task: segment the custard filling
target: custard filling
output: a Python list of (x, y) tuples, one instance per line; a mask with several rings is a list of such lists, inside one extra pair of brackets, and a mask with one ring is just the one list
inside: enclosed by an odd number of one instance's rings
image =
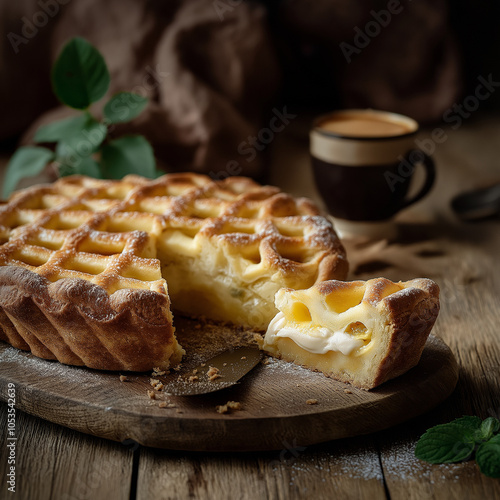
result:
[(288, 318), (282, 311), (278, 313), (269, 325), (265, 340), (265, 344), (273, 344), (277, 338), (287, 338), (291, 340), (301, 348), (313, 354), (325, 354), (330, 351), (339, 352), (346, 356), (362, 352), (361, 348), (369, 345), (372, 337), (371, 318), (364, 312), (365, 322), (358, 321), (360, 309), (366, 309), (362, 304), (350, 309), (348, 314), (334, 314), (335, 318), (317, 323), (312, 320), (311, 315), (306, 313), (307, 307), (300, 303), (294, 303), (292, 318)]

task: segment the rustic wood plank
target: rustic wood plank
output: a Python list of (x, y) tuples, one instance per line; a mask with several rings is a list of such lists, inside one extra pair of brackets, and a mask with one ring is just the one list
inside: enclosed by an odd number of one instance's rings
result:
[(146, 500), (150, 498), (160, 498), (180, 500), (191, 498), (210, 500), (216, 498), (221, 500), (238, 498), (244, 500), (268, 498), (280, 500), (311, 498), (337, 498), (357, 500), (377, 500), (386, 498), (378, 453), (371, 437), (359, 437), (304, 448), (288, 442), (283, 442), (283, 449), (275, 452), (236, 454), (201, 454), (170, 452), (142, 448), (138, 477), (137, 500)]
[[(21, 500), (44, 500), (48, 499), (69, 500), (106, 499), (128, 500), (130, 498), (133, 461), (133, 453), (129, 447), (85, 435), (39, 419), (17, 410), (16, 415), (16, 434), (17, 438), (16, 453), (16, 490), (11, 497)], [(7, 458), (6, 449), (6, 428), (2, 426), (0, 445), (2, 452), (0, 456), (1, 498), (11, 498), (6, 493)], [(6, 422), (7, 407), (3, 402), (0, 406), (0, 422)]]

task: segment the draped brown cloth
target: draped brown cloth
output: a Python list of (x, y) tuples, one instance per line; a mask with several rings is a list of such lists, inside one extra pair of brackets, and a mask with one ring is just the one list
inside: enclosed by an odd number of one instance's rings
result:
[[(150, 98), (149, 107), (134, 122), (116, 127), (112, 134), (142, 133), (151, 141), (160, 164), (169, 171), (191, 170), (208, 173), (217, 178), (232, 174), (260, 176), (265, 168), (264, 154), (272, 142), (273, 116), (282, 117), (276, 130), (282, 130), (288, 113), (298, 114), (310, 105), (316, 110), (326, 111), (333, 107), (371, 107), (402, 112), (422, 121), (438, 119), (457, 99), (461, 90), (459, 55), (447, 22), (448, 8), (446, 0), (420, 0), (416, 2), (349, 0), (291, 0), (257, 3), (238, 0), (47, 0), (3, 0), (0, 4), (0, 36), (3, 41), (0, 62), (0, 141), (21, 134), (23, 143), (28, 142), (39, 125), (67, 115), (73, 112), (59, 105), (50, 89), (50, 68), (64, 42), (75, 36), (85, 37), (103, 53), (112, 74), (109, 96), (120, 90), (134, 91)], [(390, 6), (393, 12), (388, 23), (384, 14)], [(102, 102), (93, 109), (99, 115)]]

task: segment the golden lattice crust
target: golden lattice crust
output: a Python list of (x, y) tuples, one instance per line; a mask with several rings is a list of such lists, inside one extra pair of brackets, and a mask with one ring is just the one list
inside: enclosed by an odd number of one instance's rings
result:
[(109, 296), (103, 288), (81, 279), (63, 279), (53, 283), (26, 269), (0, 266), (0, 300), (2, 307), (0, 314), (0, 338), (19, 349), (30, 350), (37, 356), (47, 359), (56, 359), (66, 364), (87, 366), (96, 369), (143, 371), (151, 369), (152, 365), (167, 369), (172, 363), (178, 363), (183, 353), (174, 337), (168, 297), (151, 291), (122, 289)]
[(280, 338), (271, 328), (266, 335), (263, 347), (272, 355), (322, 371), (329, 376), (365, 389), (371, 389), (388, 380), (403, 374), (418, 363), (427, 339), (439, 312), (439, 286), (431, 280), (424, 278), (395, 283), (382, 277), (365, 281), (346, 282), (331, 280), (319, 283), (307, 290), (281, 289), (276, 296), (277, 306), (284, 318), (281, 326), (310, 332), (317, 326), (326, 327), (332, 331), (359, 333), (359, 338), (363, 340), (360, 347), (347, 355), (337, 352), (322, 354), (312, 353), (298, 347), (288, 338)]
[[(215, 270), (224, 257), (226, 281), (233, 277), (239, 288), (233, 296), (245, 296), (245, 286), (255, 286), (247, 302), (265, 303), (275, 287), (305, 288), (325, 279), (345, 279), (347, 272), (345, 253), (331, 225), (309, 200), (293, 198), (270, 186), (261, 186), (246, 178), (231, 178), (216, 182), (205, 176), (188, 173), (166, 175), (153, 181), (137, 176), (128, 176), (120, 181), (107, 181), (78, 176), (63, 178), (50, 185), (37, 186), (15, 193), (7, 204), (0, 206), (0, 338), (22, 349), (30, 350), (38, 356), (72, 364), (112, 370), (144, 370), (179, 361), (183, 351), (175, 340), (165, 273), (173, 276), (182, 259), (198, 262), (204, 253), (219, 251), (211, 265)], [(271, 320), (267, 311), (246, 322), (244, 318), (223, 318), (262, 329)]]

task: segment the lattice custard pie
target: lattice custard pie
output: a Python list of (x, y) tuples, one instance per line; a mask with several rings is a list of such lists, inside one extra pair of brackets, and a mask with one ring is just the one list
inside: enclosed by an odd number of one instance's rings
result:
[(272, 355), (322, 372), (331, 377), (365, 389), (370, 389), (407, 371), (418, 363), (427, 338), (439, 312), (439, 287), (430, 279), (416, 279), (411, 281), (395, 283), (383, 278), (366, 281), (344, 282), (332, 280), (317, 284), (306, 290), (281, 289), (276, 295), (276, 306), (280, 311), (269, 325), (262, 348)]
[(261, 186), (247, 178), (232, 178), (216, 182), (205, 176), (188, 173), (166, 175), (154, 181), (131, 175), (120, 181), (102, 181), (79, 176), (63, 178), (51, 185), (37, 186), (15, 193), (7, 204), (0, 205), (0, 339), (43, 358), (100, 369), (144, 371), (155, 367), (166, 368), (180, 361), (183, 351), (175, 339), (170, 306), (190, 315), (199, 315), (265, 330), (277, 311), (274, 304), (275, 293), (282, 287), (305, 289), (323, 280), (347, 278), (347, 263), (344, 250), (330, 223), (309, 200), (292, 198), (273, 187)]

